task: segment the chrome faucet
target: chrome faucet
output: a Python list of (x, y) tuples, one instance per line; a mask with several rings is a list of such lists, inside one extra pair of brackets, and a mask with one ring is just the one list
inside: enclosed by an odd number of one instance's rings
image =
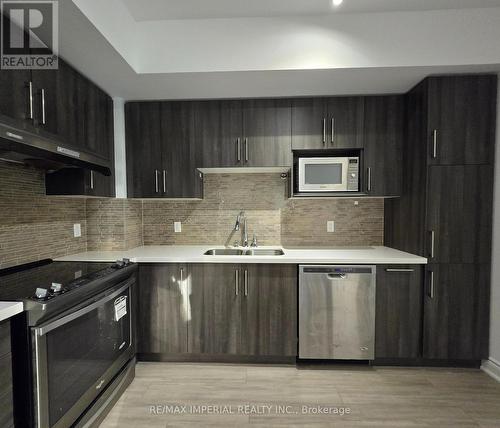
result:
[(242, 211), (238, 214), (234, 228), (234, 231), (239, 231), (242, 219), (243, 219), (242, 244), (243, 247), (248, 247), (248, 238), (247, 225), (247, 221), (246, 216), (244, 211)]

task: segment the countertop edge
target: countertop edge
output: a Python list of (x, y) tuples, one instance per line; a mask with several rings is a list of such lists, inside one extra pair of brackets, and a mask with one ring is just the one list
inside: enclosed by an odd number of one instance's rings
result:
[(0, 322), (2, 322), (24, 311), (23, 303), (21, 302), (0, 302)]
[[(374, 255), (367, 255), (365, 250), (360, 250), (359, 256), (351, 254), (345, 256), (317, 254), (324, 249), (302, 249), (303, 252), (311, 251), (311, 254), (296, 254), (302, 250), (284, 248), (285, 256), (209, 256), (203, 255), (204, 247), (198, 246), (191, 248), (171, 246), (159, 247), (154, 246), (150, 248), (144, 246), (129, 250), (117, 251), (97, 251), (80, 253), (54, 259), (58, 261), (87, 262), (112, 262), (123, 257), (129, 258), (132, 262), (141, 263), (211, 263), (232, 264), (236, 263), (245, 264), (367, 264), (418, 265), (424, 265), (429, 262), (426, 258), (387, 247), (374, 247)], [(161, 254), (164, 252), (177, 250), (180, 254)], [(150, 254), (141, 254), (148, 250)], [(346, 251), (357, 251), (347, 248)], [(158, 252), (157, 256), (154, 251)]]

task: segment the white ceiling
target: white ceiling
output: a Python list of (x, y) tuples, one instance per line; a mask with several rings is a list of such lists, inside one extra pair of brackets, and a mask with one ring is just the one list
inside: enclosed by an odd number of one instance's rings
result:
[[(349, 14), (340, 16), (300, 16), (273, 18), (238, 18), (222, 20), (175, 20), (148, 22), (135, 22), (122, 0), (70, 0), (59, 3), (60, 55), (114, 97), (128, 100), (263, 97), (392, 93), (405, 92), (429, 74), (468, 72), (500, 72), (500, 9), (470, 9), (459, 11), (390, 12), (374, 14)], [(431, 3), (424, 0), (410, 0), (402, 2), (369, 0), (377, 5), (392, 3)], [(484, 5), (494, 2), (454, 0), (453, 4)], [(433, 0), (442, 6), (453, 2)], [(298, 4), (297, 0), (289, 0), (290, 4)], [(136, 2), (143, 7), (146, 1)], [(355, 0), (344, 0), (344, 5)], [(308, 4), (315, 0), (303, 0)]]
[(500, 7), (500, 0), (345, 0), (341, 6), (333, 7), (331, 0), (121, 0), (125, 5), (135, 21), (146, 21), (192, 19), (267, 17), (307, 15), (321, 15), (335, 13), (356, 13), (402, 11), (415, 11), (449, 9)]

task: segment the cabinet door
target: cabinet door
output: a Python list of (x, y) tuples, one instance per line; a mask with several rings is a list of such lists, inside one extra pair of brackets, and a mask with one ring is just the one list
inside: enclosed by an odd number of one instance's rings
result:
[(128, 197), (135, 198), (154, 198), (162, 196), (162, 146), (160, 122), (161, 118), (159, 102), (134, 102), (125, 104), (126, 147), (127, 165), (127, 179)]
[(163, 196), (168, 198), (199, 197), (199, 174), (196, 169), (201, 163), (201, 153), (194, 136), (194, 104), (190, 102), (162, 102), (161, 107), (161, 122), (162, 156), (163, 162), (161, 186), (163, 191)]
[(327, 127), (328, 131), (327, 148), (363, 148), (363, 131), (364, 109), (364, 102), (363, 97), (335, 97), (328, 100), (328, 114)]
[(242, 148), (242, 137), (243, 135), (241, 101), (217, 100), (201, 101), (194, 103), (194, 132), (197, 149), (201, 154), (201, 164), (196, 166), (207, 168), (228, 167), (240, 166), (242, 162), (241, 152)]
[(462, 76), (433, 77), (428, 79), (428, 135), (429, 147), (428, 154), (430, 163), (441, 165), (464, 164), (486, 164), (491, 163), (494, 156), (495, 128), (497, 88), (497, 75), (468, 76)]
[(422, 266), (397, 266), (378, 265), (377, 270), (376, 299), (376, 321), (375, 358), (417, 358), (421, 356), (421, 337), (422, 315), (423, 281)]
[(187, 271), (185, 265), (173, 264), (141, 264), (139, 268), (138, 307), (138, 353), (187, 353), (187, 338), (188, 312), (186, 287)]
[(291, 166), (292, 162), (291, 141), (291, 106), (289, 100), (273, 99), (271, 100), (246, 100), (242, 102), (243, 110), (243, 127), (244, 139), (242, 145), (242, 165), (249, 167), (258, 167)]
[(32, 75), (35, 109), (34, 107), (35, 114), (34, 125), (40, 128), (55, 135), (58, 135), (58, 122), (60, 114), (58, 111), (64, 109), (58, 100), (58, 96), (63, 94), (59, 88), (59, 74), (58, 70), (33, 70)]
[(490, 263), (491, 252), (493, 175), (492, 167), (488, 165), (467, 165), (465, 166), (432, 166), (428, 169), (427, 222), (428, 257), (435, 263)]
[(364, 176), (364, 188), (367, 193), (374, 196), (396, 196), (401, 195), (402, 179), (402, 151), (404, 120), (404, 96), (377, 96), (375, 97), (365, 97), (364, 126), (364, 163), (365, 167)]
[(253, 264), (242, 266), (243, 273), (241, 354), (263, 356), (297, 356), (297, 265), (277, 265)]
[(292, 100), (292, 147), (294, 150), (305, 149), (323, 149), (328, 147), (328, 143), (332, 140), (328, 140), (328, 114), (327, 110), (328, 98), (301, 98)]
[(240, 323), (240, 295), (242, 291), (240, 286), (241, 278), (239, 265), (225, 264), (192, 264), (189, 270), (189, 299), (188, 332), (188, 352), (193, 353), (220, 354), (239, 354)]
[(11, 341), (10, 332), (10, 320), (0, 321), (0, 427), (4, 427), (9, 428), (14, 426), (13, 413), (13, 392), (12, 369)]
[(16, 120), (23, 121), (30, 118), (29, 84), (31, 77), (29, 70), (2, 70), (0, 72), (0, 114)]
[(490, 287), (490, 264), (433, 264), (427, 266), (426, 279), (426, 288), (424, 308), (424, 344), (423, 348), (424, 358), (435, 359), (466, 360), (476, 360), (488, 358), (489, 293)]

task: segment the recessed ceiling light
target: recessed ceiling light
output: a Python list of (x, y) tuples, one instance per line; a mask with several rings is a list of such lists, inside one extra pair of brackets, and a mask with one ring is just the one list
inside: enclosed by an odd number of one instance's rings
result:
[(340, 6), (343, 2), (343, 0), (332, 0), (333, 6), (336, 7)]

